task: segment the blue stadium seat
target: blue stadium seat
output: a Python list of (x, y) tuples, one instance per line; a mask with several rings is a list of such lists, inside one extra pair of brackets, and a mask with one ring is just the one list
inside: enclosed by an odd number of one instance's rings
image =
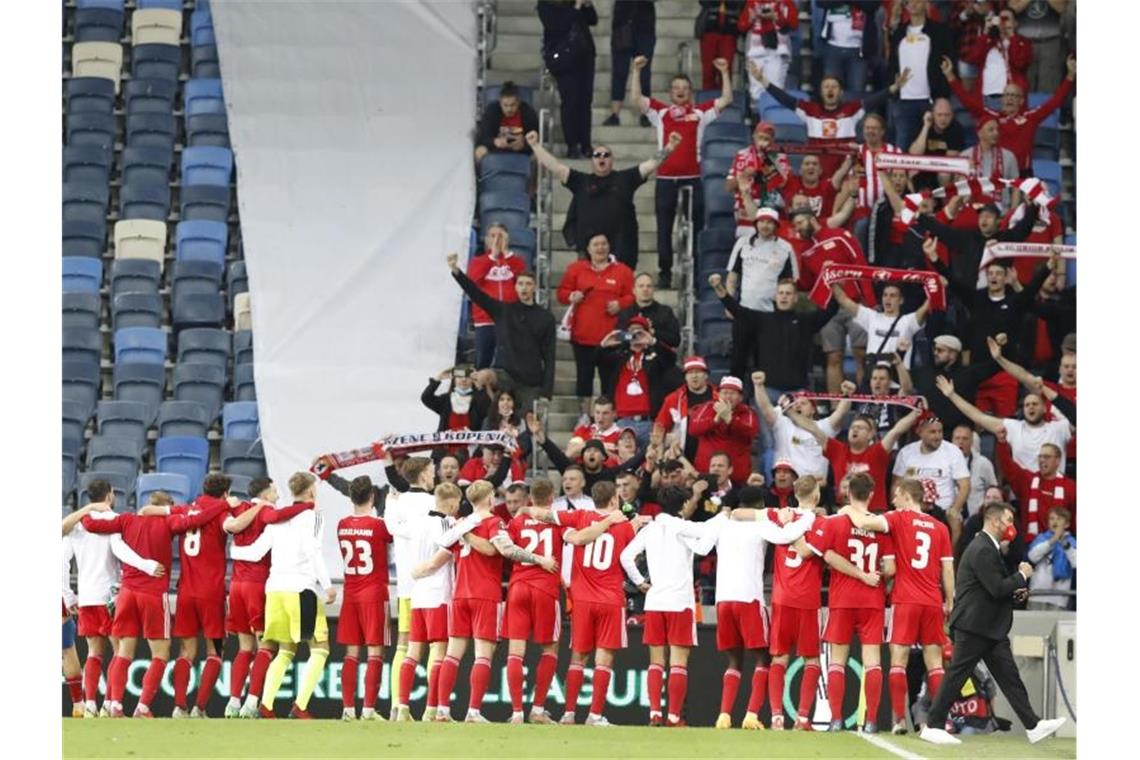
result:
[[(483, 88), (483, 107), (498, 100), (502, 85), (490, 85)], [(516, 84), (519, 94), (520, 99), (533, 107), (534, 105), (534, 88)]]
[(161, 328), (143, 327), (127, 327), (115, 330), (114, 337), (115, 363), (148, 363), (162, 365), (165, 361), (167, 350), (167, 335)]
[(211, 185), (228, 186), (233, 172), (234, 160), (232, 151), (228, 148), (204, 146), (187, 147), (182, 154), (182, 185)]
[(137, 438), (97, 435), (88, 442), (87, 448), (86, 465), (88, 469), (109, 472), (116, 472), (128, 476), (132, 481), (136, 476), (141, 462), (142, 448)]
[(705, 302), (697, 304), (697, 321), (700, 326), (698, 331), (700, 335), (705, 335), (705, 325), (713, 323), (727, 323), (731, 321), (725, 314), (724, 306), (718, 301), (714, 302)]
[(69, 399), (62, 399), (62, 432), (65, 439), (73, 439), (82, 441), (90, 414), (83, 403)]
[(252, 478), (259, 477), (267, 477), (267, 472), (261, 440), (254, 441), (239, 439), (223, 439), (221, 443), (221, 470), (228, 474), (236, 474)]
[(189, 436), (206, 438), (211, 421), (207, 409), (196, 401), (167, 400), (160, 406), (156, 423), (158, 437), (179, 436)]
[(231, 353), (231, 336), (226, 330), (207, 328), (186, 329), (178, 333), (177, 346), (177, 363), (182, 364), (188, 363), (209, 364), (220, 368), (224, 371)]
[(137, 479), (136, 486), (136, 504), (141, 505), (146, 504), (151, 494), (158, 490), (169, 494), (176, 504), (186, 504), (192, 501), (190, 482), (186, 475), (179, 473), (156, 472), (140, 474)]
[(146, 404), (134, 401), (110, 400), (98, 402), (96, 416), (96, 433), (99, 435), (130, 439), (138, 441), (141, 449), (145, 443), (147, 432), (150, 426), (149, 409)]
[(110, 150), (98, 145), (73, 144), (63, 147), (63, 179), (64, 183), (73, 182), (79, 184), (105, 185), (109, 182), (112, 160), (112, 154)]
[(198, 220), (180, 221), (176, 228), (176, 259), (181, 261), (200, 260), (215, 263), (219, 268), (224, 266), (226, 251), (228, 244), (228, 225), (223, 222)]
[(193, 186), (183, 186), (181, 194), (181, 219), (186, 220), (206, 220), (224, 222), (228, 221), (230, 205), (230, 190), (228, 186), (223, 187), (212, 185), (195, 185)]
[(64, 362), (73, 361), (100, 362), (102, 352), (102, 338), (98, 328), (62, 328), (62, 356)]
[(170, 189), (167, 183), (147, 183), (139, 182), (125, 185), (120, 189), (120, 217), (124, 219), (149, 219), (159, 221), (166, 221), (170, 210)]
[(530, 155), (510, 153), (488, 153), (479, 164), (479, 188), (481, 192), (526, 192), (531, 169), (532, 159)]
[(132, 77), (137, 79), (146, 78), (164, 79), (173, 82), (178, 80), (181, 58), (181, 51), (180, 46), (157, 43), (133, 45), (131, 56), (132, 62)]
[(69, 182), (63, 184), (62, 199), (62, 217), (64, 221), (73, 221), (105, 222), (109, 192), (106, 184)]
[(150, 113), (171, 114), (174, 109), (174, 101), (177, 87), (175, 81), (164, 79), (144, 78), (142, 79), (131, 79), (125, 82), (123, 86), (125, 109), (128, 114)]
[[(246, 265), (244, 260), (239, 260), (231, 263), (227, 269), (227, 289), (232, 307), (232, 303), (235, 296), (241, 293), (248, 292), (248, 278), (246, 270)], [(514, 239), (512, 234), (512, 247), (514, 244)]]
[(174, 146), (176, 131), (175, 119), (172, 113), (152, 113), (145, 112), (128, 114), (126, 118), (126, 142), (128, 146), (163, 148), (172, 151)]
[(187, 141), (190, 146), (207, 146), (230, 147), (227, 118), (223, 115), (213, 114), (201, 114), (186, 118)]
[(155, 467), (159, 472), (182, 474), (190, 481), (189, 493), (191, 500), (199, 495), (209, 464), (209, 445), (205, 437), (174, 436), (158, 438), (155, 445)]
[(222, 419), (223, 437), (233, 439), (255, 439), (260, 437), (258, 417), (258, 410), (256, 401), (238, 401), (226, 403), (223, 407)]
[(183, 0), (136, 0), (136, 7), (143, 10), (154, 9), (163, 9), (183, 11)]
[[(715, 272), (725, 275), (727, 271), (728, 262), (730, 258), (730, 252), (724, 251), (711, 251), (707, 253), (701, 254), (698, 260), (698, 269), (697, 274), (699, 282), (702, 288), (706, 287), (708, 275)], [(717, 231), (732, 231), (730, 230), (714, 230)]]
[(221, 78), (217, 47), (213, 44), (204, 44), (192, 47), (191, 54), (191, 76), (195, 78)]
[(112, 264), (110, 279), (110, 289), (112, 298), (125, 293), (144, 293), (157, 295), (160, 286), (161, 266), (157, 261), (146, 259), (116, 259)]
[(170, 281), (172, 289), (172, 295), (176, 296), (182, 294), (207, 294), (216, 293), (221, 289), (222, 275), (222, 267), (217, 263), (212, 261), (198, 260), (180, 260), (176, 259), (170, 269)]
[(710, 123), (704, 128), (702, 138), (702, 145), (714, 140), (728, 141), (739, 143), (742, 147), (747, 146), (751, 139), (751, 133), (748, 127), (742, 124), (737, 124), (729, 122), (722, 122), (718, 120)]
[(703, 155), (700, 164), (702, 182), (718, 182), (722, 184), (728, 173), (733, 163), (733, 156), (722, 156), (718, 155), (712, 156)]
[(231, 485), (229, 491), (230, 495), (244, 501), (249, 501), (252, 496), (249, 492), (249, 489), (252, 478), (247, 476), (225, 473), (225, 475), (231, 479)]
[(79, 257), (62, 257), (62, 292), (69, 292), (98, 293), (102, 282), (102, 262), (99, 258)]
[(191, 32), (190, 37), (191, 44), (195, 46), (216, 44), (210, 11), (208, 5), (194, 10), (191, 14), (190, 27)]
[(517, 193), (508, 193), (486, 192), (479, 195), (479, 202), (481, 209), (480, 223), (481, 229), (486, 230), (489, 225), (494, 222), (499, 222), (510, 228), (521, 228), (529, 226), (529, 198), (525, 192)]
[(124, 0), (75, 0), (75, 5), (77, 9), (90, 9), (95, 8), (124, 11)]
[(254, 377), (254, 368), (252, 363), (247, 363), (243, 364), (235, 364), (233, 374), (233, 401), (256, 401), (256, 389)]
[[(1039, 107), (1049, 100), (1053, 93), (1045, 92), (1030, 92), (1027, 96), (1027, 108), (1031, 109)], [(1059, 128), (1060, 118), (1060, 108), (1054, 110), (1040, 123), (1039, 127), (1046, 127), (1054, 129)]]
[(705, 227), (709, 229), (721, 227), (726, 228), (735, 226), (734, 198), (725, 191), (723, 186), (707, 185), (703, 187), (704, 201)]
[(1062, 170), (1059, 162), (1040, 159), (1034, 159), (1033, 163), (1034, 175), (1046, 183), (1050, 194), (1055, 198), (1060, 199), (1062, 195)]
[(82, 443), (82, 434), (78, 437), (68, 435), (66, 428), (62, 440), (62, 501), (67, 502), (74, 493), (76, 485), (79, 454)]
[(187, 294), (176, 291), (172, 297), (172, 325), (176, 331), (191, 328), (213, 327), (220, 328), (225, 323), (226, 307), (222, 292)]
[(72, 402), (80, 406), (85, 412), (85, 419), (89, 418), (94, 412), (100, 394), (101, 376), (99, 363), (88, 358), (84, 360), (62, 361), (62, 397), (65, 402)]
[(176, 364), (173, 373), (174, 399), (184, 401), (197, 401), (206, 409), (211, 421), (217, 418), (223, 403), (223, 391), (225, 383), (225, 368), (210, 364), (181, 362)]
[(62, 293), (62, 323), (64, 328), (98, 328), (101, 306), (100, 296), (96, 293)]
[(115, 400), (135, 401), (146, 405), (148, 424), (153, 421), (165, 394), (166, 374), (165, 368), (157, 363), (131, 363), (115, 364), (113, 368), (113, 396)]
[(254, 353), (252, 335), (252, 331), (248, 330), (235, 330), (233, 334), (233, 356), (235, 364), (242, 363), (252, 363), (254, 360)]
[(166, 147), (150, 147), (128, 146), (122, 151), (122, 184), (148, 183), (155, 184), (168, 184), (170, 176), (170, 169), (173, 159), (173, 149)]
[(202, 114), (226, 114), (221, 79), (211, 78), (194, 78), (186, 82), (184, 92), (184, 112), (186, 116), (190, 116)]
[(122, 513), (127, 512), (129, 507), (129, 497), (133, 492), (135, 478), (126, 476), (120, 472), (97, 471), (87, 471), (79, 475), (78, 490), (78, 506), (84, 506), (91, 501), (87, 491), (88, 485), (93, 481), (99, 479), (106, 480), (111, 484), (114, 494), (113, 508), (115, 512)]
[(62, 246), (64, 257), (101, 257), (106, 249), (106, 226), (105, 221), (68, 220), (63, 222)]
[(124, 13), (122, 9), (115, 10), (106, 8), (77, 8), (74, 17), (75, 29), (74, 42), (111, 42), (118, 43), (122, 36)]
[(736, 238), (734, 231), (716, 230), (709, 230), (705, 229), (698, 234), (697, 245), (698, 254), (702, 256), (714, 252), (730, 252), (735, 244)]
[(527, 269), (533, 269), (534, 265), (537, 247), (537, 237), (534, 229), (527, 227), (526, 228), (514, 229), (509, 230), (509, 248), (525, 260)]
[(91, 112), (106, 114), (113, 113), (115, 102), (115, 89), (114, 84), (111, 80), (101, 77), (73, 77), (67, 81), (66, 91), (67, 105), (67, 113), (72, 114)]
[(116, 295), (111, 299), (112, 330), (117, 331), (124, 328), (142, 327), (156, 329), (162, 326), (162, 298), (156, 293), (145, 293), (129, 292)]
[(747, 147), (746, 145), (733, 141), (715, 139), (705, 143), (701, 149), (702, 173), (703, 176), (703, 163), (708, 159), (734, 159), (737, 152), (742, 148)]
[[(794, 111), (786, 108), (778, 102), (775, 98), (765, 91), (762, 93), (758, 102), (754, 104), (762, 120), (767, 121), (772, 121), (772, 113), (781, 112), (794, 115)], [(786, 89), (787, 94), (796, 100), (811, 100), (805, 91), (793, 89)]]

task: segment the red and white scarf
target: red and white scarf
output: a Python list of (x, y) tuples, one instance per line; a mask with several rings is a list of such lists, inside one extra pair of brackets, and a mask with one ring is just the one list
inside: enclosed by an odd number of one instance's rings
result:
[(321, 455), (309, 471), (325, 480), (332, 471), (386, 458), (389, 453), (455, 446), (476, 445), (499, 445), (509, 452), (513, 452), (517, 445), (515, 437), (504, 431), (482, 431), (448, 430), (422, 434), (388, 435), (366, 447)]
[(1048, 258), (1055, 253), (1066, 259), (1076, 259), (1076, 246), (1068, 245), (1057, 245), (1046, 243), (1016, 242), (994, 242), (987, 245), (979, 265), (979, 270), (984, 270), (993, 260), (1015, 257)]
[(878, 170), (902, 169), (909, 171), (918, 171), (957, 174), (968, 176), (974, 173), (969, 159), (961, 156), (913, 155), (902, 153), (893, 153), (883, 152), (875, 155), (875, 165)]
[(969, 151), (969, 160), (971, 167), (971, 174), (976, 177), (987, 176), (1000, 180), (1004, 174), (1004, 151), (1002, 147), (996, 144), (988, 151), (991, 156), (991, 170), (988, 175), (983, 175), (983, 165), (986, 156), (980, 142)]
[(792, 394), (793, 400), (804, 398), (814, 402), (821, 401), (841, 401), (846, 400), (857, 403), (865, 403), (902, 406), (911, 409), (926, 409), (925, 397), (918, 395), (909, 395), (905, 396), (895, 395), (880, 396), (869, 394), (855, 394), (847, 395), (828, 393), (816, 393), (804, 391)]
[(1051, 490), (1042, 490), (1043, 477), (1039, 473), (1035, 473), (1030, 481), (1027, 496), (1026, 533), (1030, 536), (1035, 536), (1040, 532), (1042, 520), (1041, 514), (1046, 513), (1055, 506), (1065, 506), (1067, 499), (1065, 479), (1055, 476), (1051, 479)]
[(935, 311), (946, 310), (946, 291), (937, 272), (899, 269), (831, 262), (826, 262), (808, 296), (821, 308), (826, 308), (832, 296), (831, 286), (836, 283), (854, 281), (907, 283), (918, 283), (922, 285), (930, 304), (930, 308)]
[[(997, 193), (999, 186), (1010, 186), (1020, 190), (1026, 201), (1038, 206), (1043, 218), (1047, 219), (1047, 214), (1057, 205), (1058, 200), (1049, 194), (1046, 183), (1036, 178), (1012, 179), (971, 178), (966, 180), (961, 180), (951, 185), (924, 192), (909, 194), (903, 198), (903, 208), (899, 215), (900, 220), (905, 224), (910, 225), (917, 216), (919, 205), (925, 198), (939, 198), (948, 200), (959, 195), (967, 195), (972, 198), (991, 197)], [(1025, 211), (1019, 209), (1010, 220), (1012, 225)]]

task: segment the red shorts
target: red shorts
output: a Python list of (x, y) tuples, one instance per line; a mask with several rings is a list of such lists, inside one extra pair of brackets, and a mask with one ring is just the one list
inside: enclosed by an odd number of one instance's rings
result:
[(116, 598), (115, 613), (110, 634), (117, 638), (136, 638), (141, 636), (149, 640), (171, 639), (171, 630), (169, 606), (169, 598), (166, 593), (152, 594), (121, 588)]
[(200, 633), (207, 639), (222, 639), (225, 635), (226, 604), (224, 596), (211, 599), (178, 595), (175, 608), (173, 636), (177, 638), (186, 638), (195, 637)]
[(761, 605), (759, 601), (748, 602), (734, 601), (726, 601), (716, 603), (717, 619), (716, 639), (718, 651), (731, 650), (739, 648), (756, 649), (768, 646), (769, 630), (769, 619), (768, 610)]
[(254, 581), (231, 581), (225, 628), (228, 633), (238, 634), (259, 633), (264, 632), (265, 598), (265, 583)]
[(413, 608), (409, 636), (409, 641), (419, 643), (431, 643), (448, 640), (449, 636), (448, 623), (448, 605), (445, 604), (435, 608)]
[(450, 636), (457, 638), (472, 638), (489, 641), (498, 641), (502, 619), (503, 603), (482, 599), (454, 599), (450, 606), (450, 615), (448, 626)]
[(817, 657), (820, 653), (820, 618), (819, 609), (803, 609), (774, 604), (772, 608), (772, 623), (771, 638), (769, 650), (771, 655), (791, 654), (793, 647), (799, 657)]
[(112, 626), (112, 620), (106, 605), (102, 604), (82, 606), (78, 607), (78, 635), (82, 637), (106, 637), (111, 634)]
[(344, 645), (390, 645), (388, 618), (388, 600), (361, 602), (346, 599), (342, 604), (337, 629), (337, 643)]
[(1015, 378), (1004, 371), (1000, 371), (979, 385), (976, 393), (974, 403), (977, 408), (984, 412), (1001, 418), (1012, 417), (1016, 414), (1019, 383)]
[(897, 603), (893, 607), (888, 626), (888, 641), (892, 644), (909, 646), (915, 644), (928, 645), (932, 644), (943, 645), (946, 641), (943, 622), (943, 612), (941, 606)]
[(850, 644), (853, 633), (857, 632), (862, 645), (882, 645), (884, 636), (884, 610), (868, 608), (830, 608), (824, 636), (825, 641), (836, 644)]
[(579, 601), (574, 603), (572, 610), (571, 651), (579, 653), (587, 653), (599, 648), (615, 650), (625, 648), (628, 644), (626, 623), (624, 606), (605, 605)]
[(506, 639), (525, 641), (529, 639), (537, 644), (549, 644), (559, 640), (561, 631), (561, 611), (558, 599), (525, 583), (516, 583), (509, 585), (503, 629)]
[(691, 647), (696, 646), (696, 626), (694, 614), (692, 608), (681, 611), (645, 611), (643, 627), (643, 644), (647, 646), (658, 646), (671, 645)]

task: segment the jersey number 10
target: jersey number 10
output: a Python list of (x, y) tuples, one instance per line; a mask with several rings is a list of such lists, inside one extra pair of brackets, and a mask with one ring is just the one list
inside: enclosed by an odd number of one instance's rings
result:
[(583, 547), (583, 567), (590, 568), (602, 571), (607, 570), (611, 567), (614, 551), (614, 540), (612, 534), (604, 533), (596, 539)]

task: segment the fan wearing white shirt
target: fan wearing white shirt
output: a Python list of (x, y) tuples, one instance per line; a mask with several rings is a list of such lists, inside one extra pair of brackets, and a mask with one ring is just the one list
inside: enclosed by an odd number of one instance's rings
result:
[[(965, 520), (964, 508), (970, 492), (970, 475), (965, 458), (957, 446), (943, 438), (943, 424), (938, 417), (932, 415), (921, 419), (917, 427), (918, 440), (900, 449), (895, 461), (891, 486), (892, 493), (904, 477), (933, 482), (937, 492), (935, 505), (945, 510), (951, 532), (952, 544), (956, 543)], [(936, 381), (940, 384), (947, 381), (940, 375)]]
[[(882, 312), (872, 309), (856, 302), (848, 296), (840, 285), (832, 285), (832, 292), (842, 310), (852, 315), (854, 323), (863, 328), (868, 334), (867, 352), (879, 354), (896, 354), (901, 340), (911, 345), (914, 336), (924, 325), (930, 305), (929, 297), (914, 313), (902, 314), (903, 294), (899, 284), (889, 283), (883, 287), (880, 297)], [(906, 368), (910, 368), (912, 352), (908, 350), (904, 358)]]
[[(757, 371), (752, 373), (756, 401), (763, 419), (772, 428), (775, 441), (775, 459), (789, 461), (798, 474), (809, 475), (826, 482), (829, 464), (823, 454), (821, 445), (814, 437), (797, 427), (784, 413), (784, 408), (788, 408), (805, 417), (815, 420), (818, 410), (812, 400), (805, 398), (790, 401), (790, 397), (781, 397), (781, 408), (774, 407), (769, 399), (766, 388), (766, 372)], [(845, 398), (836, 405), (830, 416), (816, 422), (827, 437), (834, 437), (851, 408), (851, 402)], [(856, 384), (844, 380), (840, 388), (845, 396), (855, 392)]]

